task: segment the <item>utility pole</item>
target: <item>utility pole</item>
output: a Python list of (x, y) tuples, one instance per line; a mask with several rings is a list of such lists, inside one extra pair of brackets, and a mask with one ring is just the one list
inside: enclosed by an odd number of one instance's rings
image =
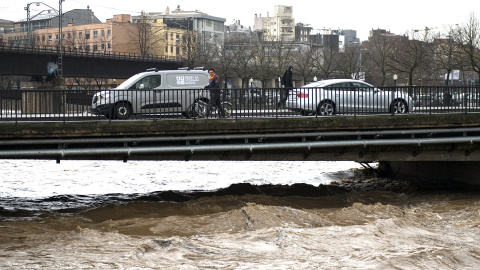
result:
[(59, 45), (58, 64), (57, 62), (58, 68), (58, 75), (61, 79), (63, 76), (63, 39), (62, 35), (63, 25), (63, 19), (62, 2), (66, 1), (64, 0), (59, 0)]
[(31, 44), (31, 40), (30, 39), (31, 33), (30, 10), (30, 5), (33, 3), (29, 3), (26, 5), (28, 6), (23, 9), (27, 11), (27, 40), (29, 46)]

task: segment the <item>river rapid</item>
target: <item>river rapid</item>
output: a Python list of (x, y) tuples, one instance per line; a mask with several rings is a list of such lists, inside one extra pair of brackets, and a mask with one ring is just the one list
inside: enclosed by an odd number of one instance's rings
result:
[(0, 160), (0, 269), (305, 269), (477, 269), (480, 262), (480, 192), (477, 188), (449, 183), (412, 182), (400, 179), (388, 179), (353, 162), (239, 162), (128, 161), (63, 161), (57, 165), (55, 161), (35, 160)]

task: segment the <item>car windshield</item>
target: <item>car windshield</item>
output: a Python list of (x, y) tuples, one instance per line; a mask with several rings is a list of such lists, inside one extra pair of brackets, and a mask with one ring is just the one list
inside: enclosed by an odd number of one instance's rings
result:
[(119, 85), (116, 89), (127, 89), (129, 85), (130, 85), (138, 80), (143, 76), (143, 73), (139, 73), (131, 77), (124, 82)]
[(302, 88), (316, 87), (320, 87), (324, 85), (325, 84), (321, 81), (317, 82), (310, 83), (301, 87)]

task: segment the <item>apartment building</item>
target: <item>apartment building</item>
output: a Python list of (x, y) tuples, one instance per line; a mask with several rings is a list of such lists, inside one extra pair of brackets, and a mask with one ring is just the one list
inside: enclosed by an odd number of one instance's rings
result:
[(275, 8), (274, 16), (270, 16), (268, 12), (266, 17), (263, 17), (260, 15), (255, 14), (254, 22), (254, 26), (253, 31), (260, 30), (264, 32), (264, 38), (268, 38), (272, 41), (295, 41), (295, 21), (293, 17), (293, 6), (286, 6), (276, 5)]
[(225, 19), (209, 15), (197, 10), (193, 11), (185, 11), (180, 9), (180, 5), (174, 10), (171, 11), (168, 6), (164, 12), (150, 12), (137, 16), (132, 17), (133, 22), (147, 21), (151, 27), (151, 48), (153, 54), (162, 55), (171, 58), (189, 58), (190, 54), (201, 46), (206, 46), (209, 44), (223, 45), (224, 41), (224, 27)]
[[(44, 14), (42, 13), (35, 16), (31, 19), (29, 18), (14, 22), (12, 30), (5, 33), (4, 42), (8, 42), (9, 45), (35, 45), (36, 38), (34, 38), (35, 32), (38, 30), (59, 28), (59, 24), (60, 18), (56, 12), (49, 12)], [(97, 24), (102, 22), (94, 15), (92, 10), (88, 9), (74, 9), (63, 14), (62, 19), (64, 27), (70, 24), (80, 25)]]
[[(114, 15), (114, 19), (109, 19), (104, 23), (100, 23), (77, 25), (70, 23), (62, 28), (62, 42), (63, 46), (66, 51), (84, 52), (107, 52), (140, 53), (137, 47), (131, 39), (136, 36), (138, 30), (135, 25), (130, 22), (130, 15), (123, 14), (121, 15)], [(33, 31), (33, 36), (36, 47), (57, 47), (59, 44), (59, 28), (46, 28)]]

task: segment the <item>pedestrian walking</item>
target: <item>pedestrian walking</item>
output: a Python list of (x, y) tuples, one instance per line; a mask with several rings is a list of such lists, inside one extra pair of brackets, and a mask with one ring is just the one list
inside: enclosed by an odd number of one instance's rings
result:
[(292, 80), (293, 72), (293, 66), (289, 66), (287, 70), (286, 70), (284, 74), (281, 78), (281, 82), (284, 87), (284, 88), (281, 95), (281, 100), (278, 102), (277, 107), (277, 108), (281, 106), (282, 104), (285, 106), (286, 106), (286, 102), (288, 98), (290, 90), (293, 89), (293, 78)]

